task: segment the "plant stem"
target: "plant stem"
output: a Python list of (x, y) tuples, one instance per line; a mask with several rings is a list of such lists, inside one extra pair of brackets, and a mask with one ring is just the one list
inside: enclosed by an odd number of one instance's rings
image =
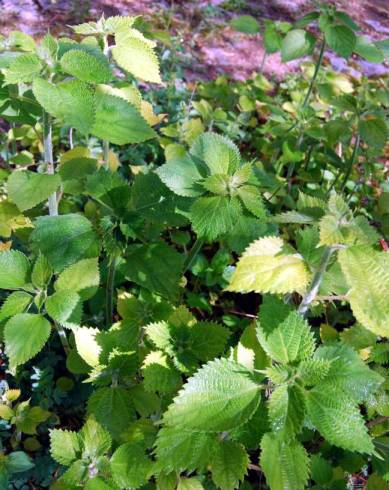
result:
[[(107, 140), (103, 140), (103, 159), (104, 165), (108, 171), (109, 168), (109, 143)], [(103, 39), (103, 52), (109, 62), (109, 49), (108, 36), (104, 34)]]
[(267, 55), (266, 50), (264, 50), (263, 57), (262, 56), (261, 64), (259, 68), (259, 73), (262, 74), (263, 72), (263, 71), (265, 64)]
[(361, 135), (357, 134), (354, 146), (352, 155), (350, 159), (349, 164), (344, 177), (342, 183), (339, 190), (343, 191), (347, 183), (347, 182), (352, 170), (352, 168), (356, 160), (359, 148), (360, 142), (360, 136)]
[[(52, 125), (50, 116), (43, 110), (43, 124), (44, 146), (44, 159), (47, 166), (47, 173), (52, 175), (55, 173), (52, 142)], [(63, 347), (66, 355), (70, 353), (70, 348), (64, 327), (55, 321), (54, 325), (56, 329)], [(48, 200), (49, 214), (51, 216), (58, 216), (58, 201), (56, 191), (50, 195)]]
[(63, 326), (56, 322), (54, 322), (54, 324), (58, 334), (64, 350), (67, 356), (70, 352), (70, 346), (67, 338), (66, 333), (63, 327)]
[[(43, 110), (43, 125), (44, 147), (44, 160), (47, 166), (47, 174), (54, 175), (55, 171), (53, 156), (52, 137), (52, 128), (51, 117)], [(48, 197), (49, 216), (58, 216), (58, 206), (57, 195), (55, 191)]]
[(103, 140), (103, 159), (104, 165), (108, 171), (109, 168), (109, 143), (107, 140)]
[(110, 263), (108, 268), (108, 272), (106, 286), (106, 327), (108, 328), (112, 325), (113, 315), (113, 302), (114, 284), (116, 269), (116, 265), (117, 263), (116, 258), (113, 258)]
[(197, 238), (191, 249), (187, 255), (186, 259), (185, 260), (183, 268), (183, 273), (185, 273), (191, 266), (198, 253), (199, 253), (204, 243), (205, 242), (201, 239)]
[(311, 304), (316, 297), (323, 278), (325, 272), (327, 268), (331, 257), (336, 248), (334, 247), (329, 247), (325, 249), (325, 250), (318, 268), (314, 276), (309, 290), (305, 296), (299, 306), (298, 311), (301, 315), (305, 316), (307, 313)]
[(302, 109), (303, 107), (304, 109), (308, 102), (310, 97), (317, 78), (323, 59), (325, 47), (325, 39), (322, 40), (319, 56), (319, 57), (315, 66), (315, 68), (314, 73), (312, 78), (307, 92), (302, 105)]

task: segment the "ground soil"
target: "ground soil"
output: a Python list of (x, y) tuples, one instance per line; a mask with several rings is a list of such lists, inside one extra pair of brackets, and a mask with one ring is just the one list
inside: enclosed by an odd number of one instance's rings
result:
[[(238, 14), (251, 14), (260, 21), (266, 18), (292, 21), (304, 14), (312, 8), (312, 0), (240, 0), (241, 8), (233, 11), (223, 8), (223, 0), (0, 0), (0, 33), (5, 34), (14, 29), (20, 29), (28, 33), (39, 36), (50, 30), (56, 33), (67, 32), (66, 25), (94, 19), (103, 13), (107, 16), (112, 15), (141, 14), (153, 19), (154, 24), (161, 18), (169, 18), (169, 27), (181, 36), (186, 53), (191, 58), (190, 69), (186, 71), (188, 79), (199, 78), (210, 78), (222, 73), (226, 73), (237, 79), (245, 79), (261, 65), (263, 56), (261, 36), (247, 36), (233, 31), (228, 25), (229, 19)], [(336, 3), (350, 14), (361, 27), (363, 32), (376, 41), (389, 36), (389, 12), (387, 0), (337, 0)], [(298, 62), (282, 64), (278, 53), (268, 57), (264, 65), (264, 73), (280, 78), (298, 67)], [(370, 76), (381, 75), (389, 71), (388, 66), (363, 62), (353, 68), (352, 73), (356, 76), (363, 74)], [(335, 56), (326, 57), (338, 70), (349, 70), (342, 59)]]

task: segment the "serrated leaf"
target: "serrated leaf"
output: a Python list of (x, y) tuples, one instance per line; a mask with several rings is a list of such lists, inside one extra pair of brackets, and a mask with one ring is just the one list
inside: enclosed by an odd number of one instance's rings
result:
[(80, 447), (78, 437), (76, 433), (71, 431), (64, 430), (58, 429), (51, 429), (50, 432), (50, 453), (54, 460), (63, 465), (69, 466), (73, 462), (79, 457)]
[(209, 463), (212, 454), (215, 448), (216, 440), (214, 435), (204, 432), (196, 432), (174, 427), (163, 427), (159, 432), (157, 437), (155, 453), (157, 458), (156, 470), (165, 472), (178, 471), (196, 471), (194, 470), (204, 471)]
[(300, 361), (311, 357), (315, 347), (314, 337), (306, 320), (296, 311), (292, 311), (274, 330), (268, 333), (259, 324), (257, 328), (257, 333), (259, 341), (261, 345), (271, 358), (283, 364), (292, 363), (296, 361)]
[(31, 295), (23, 291), (15, 291), (8, 296), (2, 305), (0, 309), (0, 322), (13, 316), (24, 311), (28, 305), (32, 302), (33, 298)]
[(110, 465), (113, 477), (116, 483), (122, 488), (138, 488), (147, 482), (153, 470), (153, 463), (146, 455), (142, 447), (135, 443), (126, 443), (128, 444), (121, 445), (114, 453), (111, 459)]
[[(43, 216), (38, 218), (35, 222), (35, 228), (31, 235), (31, 239), (34, 250), (39, 251), (48, 259), (57, 273), (74, 263), (88, 256), (97, 256), (99, 251), (97, 237), (93, 230), (91, 222), (83, 216), (78, 214), (68, 214), (59, 216)], [(61, 247), (57, 246), (60, 241)]]
[(261, 450), (260, 463), (265, 475), (267, 483), (271, 490), (304, 490), (309, 478), (309, 460), (307, 452), (300, 442), (295, 440), (285, 441), (273, 434), (269, 433), (264, 435), (261, 442)]
[(217, 486), (222, 490), (233, 490), (238, 487), (240, 482), (244, 480), (249, 462), (249, 458), (244, 446), (236, 442), (227, 440), (222, 442), (216, 446), (214, 453), (211, 460), (211, 467), (212, 479)]
[(224, 196), (213, 196), (211, 197), (201, 197), (194, 202), (190, 209), (190, 218), (192, 222), (193, 228), (197, 235), (209, 241), (211, 241), (226, 233), (230, 232), (239, 220), (242, 213), (239, 203), (237, 199)]
[(331, 361), (326, 359), (318, 358), (313, 358), (304, 360), (299, 364), (298, 371), (298, 375), (306, 386), (311, 386), (315, 385), (326, 379), (331, 367)]
[(80, 301), (80, 297), (75, 291), (63, 289), (65, 290), (56, 291), (56, 292), (47, 298), (45, 305), (48, 315), (54, 320), (63, 325), (67, 322), (77, 307)]
[(167, 411), (164, 416), (164, 423), (170, 426), (180, 426), (185, 429), (215, 432), (228, 430), (240, 425), (249, 419), (255, 411), (259, 402), (259, 386), (252, 378), (251, 373), (242, 366), (232, 361), (221, 359), (212, 361), (205, 365), (192, 377), (188, 381)]
[(51, 325), (42, 315), (38, 314), (21, 313), (12, 317), (6, 324), (4, 330), (5, 349), (10, 361), (10, 366), (15, 367), (24, 363), (36, 355), (42, 349), (49, 337), (51, 332)]
[(186, 478), (184, 477), (180, 477), (177, 487), (177, 490), (204, 490), (204, 488), (200, 481), (197, 477)]
[(373, 63), (383, 63), (385, 59), (383, 51), (377, 47), (374, 43), (370, 41), (368, 37), (364, 36), (358, 36), (356, 42), (354, 51), (360, 56), (366, 60)]
[(129, 393), (125, 388), (119, 387), (105, 387), (96, 390), (91, 396), (88, 401), (87, 409), (88, 413), (93, 415), (98, 423), (99, 423), (109, 431), (113, 438), (117, 438), (127, 427), (134, 420), (134, 411), (132, 407), (131, 397)]
[(44, 201), (60, 187), (61, 180), (58, 174), (54, 175), (41, 174), (25, 170), (12, 173), (8, 180), (8, 188), (9, 196), (21, 211), (25, 211), (34, 207), (38, 204)]
[(28, 53), (19, 56), (12, 61), (9, 66), (4, 72), (4, 78), (5, 84), (13, 84), (32, 82), (35, 77), (39, 76), (40, 73), (43, 67), (41, 62), (37, 55)]
[(380, 149), (384, 146), (387, 141), (388, 137), (388, 128), (386, 123), (384, 119), (376, 117), (361, 119), (359, 122), (359, 131), (362, 138), (369, 146)]
[(173, 393), (179, 388), (182, 382), (179, 371), (170, 363), (165, 355), (159, 351), (153, 351), (148, 354), (145, 359), (142, 368), (142, 372), (144, 379), (144, 386), (147, 392)]
[(95, 458), (103, 455), (110, 451), (112, 442), (109, 432), (99, 424), (92, 418), (89, 418), (83, 427), (79, 435), (82, 441), (82, 459)]
[(96, 367), (99, 363), (99, 358), (101, 351), (101, 346), (97, 343), (96, 338), (97, 333), (98, 334), (99, 330), (95, 328), (80, 327), (75, 330), (74, 334), (77, 351), (82, 358), (89, 366)]
[(379, 252), (371, 248), (360, 246), (355, 246), (340, 251), (338, 257), (342, 270), (351, 289), (348, 294), (351, 307), (356, 318), (362, 325), (376, 334), (382, 336), (389, 337), (389, 303), (387, 299), (389, 296), (389, 255), (384, 252)]
[(252, 214), (258, 218), (264, 219), (267, 213), (264, 204), (260, 190), (256, 187), (251, 185), (243, 185), (237, 189), (237, 193), (244, 205)]
[(28, 277), (30, 268), (30, 263), (27, 257), (21, 252), (14, 250), (0, 251), (0, 289), (17, 289), (26, 285), (28, 281)]
[(258, 21), (253, 17), (249, 15), (242, 15), (233, 18), (230, 23), (232, 27), (234, 27), (237, 31), (248, 34), (258, 34), (260, 31), (260, 27)]
[(97, 83), (106, 83), (110, 81), (112, 77), (112, 74), (107, 60), (104, 56), (98, 57), (90, 53), (81, 50), (73, 49), (66, 52), (61, 58), (60, 62), (62, 70), (67, 73), (84, 82), (99, 84)]
[(31, 277), (32, 282), (35, 287), (43, 289), (47, 287), (51, 279), (53, 272), (52, 268), (50, 264), (44, 256), (40, 254), (36, 260), (34, 264), (32, 272)]
[(183, 258), (174, 248), (169, 246), (164, 242), (156, 242), (141, 246), (135, 245), (128, 247), (128, 252), (126, 258), (126, 262), (123, 266), (123, 272), (128, 279), (146, 288), (167, 298), (174, 299), (179, 291), (179, 282), (182, 274)]
[(210, 322), (198, 322), (192, 328), (190, 332), (190, 338), (189, 342), (191, 347), (191, 350), (198, 359), (202, 362), (206, 362), (213, 359), (218, 355), (222, 354), (225, 348), (229, 333), (227, 329), (216, 323)]
[(315, 353), (315, 359), (331, 362), (326, 378), (319, 385), (325, 391), (329, 387), (335, 387), (347, 395), (357, 403), (360, 403), (365, 400), (376, 391), (384, 380), (379, 374), (369, 368), (352, 348), (342, 343), (326, 345), (320, 346)]
[(200, 135), (194, 142), (190, 150), (190, 154), (194, 157), (204, 162), (207, 166), (211, 174), (223, 174), (232, 175), (239, 167), (241, 158), (239, 150), (232, 141), (225, 137), (212, 132), (208, 132)]
[(132, 74), (133, 76), (142, 80), (154, 83), (161, 83), (161, 79), (159, 71), (159, 62), (153, 50), (148, 43), (141, 39), (134, 38), (131, 33), (125, 32), (124, 35), (120, 36), (120, 39), (116, 38), (118, 43), (112, 50), (112, 55), (119, 66), (124, 70)]
[(271, 395), (268, 406), (269, 419), (273, 432), (282, 434), (288, 438), (292, 437), (300, 432), (305, 418), (305, 408), (304, 393), (298, 385), (285, 385), (277, 386)]
[(339, 389), (331, 389), (328, 387), (325, 391), (319, 386), (306, 393), (306, 400), (307, 412), (312, 422), (329, 443), (347, 450), (371, 454), (374, 448), (363, 419), (355, 402), (351, 401), (349, 396)]
[(120, 145), (132, 143), (140, 143), (156, 136), (155, 132), (146, 122), (137, 109), (125, 100), (121, 98), (100, 91), (96, 91), (96, 107), (95, 120), (90, 132), (94, 135), (104, 140)]
[(355, 48), (356, 42), (356, 37), (353, 31), (349, 27), (342, 25), (337, 25), (329, 24), (325, 29), (324, 33), (326, 42), (336, 53), (345, 58), (349, 58)]
[(33, 91), (34, 95), (43, 108), (50, 114), (62, 120), (68, 125), (75, 128), (83, 134), (88, 134), (91, 130), (95, 117), (95, 103), (93, 91), (86, 83), (76, 80), (65, 81), (56, 85), (52, 84), (41, 78), (35, 78), (33, 84)]
[(281, 54), (283, 62), (287, 62), (311, 54), (313, 50), (315, 42), (315, 38), (308, 32), (302, 29), (291, 29), (286, 35), (281, 44)]
[(240, 259), (232, 276), (230, 284), (227, 289), (228, 291), (245, 292), (253, 291), (263, 293), (269, 292), (276, 293), (285, 293), (297, 291), (301, 293), (305, 290), (309, 282), (309, 274), (302, 257), (295, 253), (289, 253), (289, 251), (284, 249), (284, 243), (281, 238), (273, 236), (269, 236), (257, 240), (248, 247)]
[(55, 284), (55, 288), (57, 291), (64, 290), (71, 290), (75, 292), (81, 292), (81, 296), (83, 300), (88, 299), (89, 294), (85, 296), (85, 290), (91, 288), (98, 287), (100, 280), (100, 276), (98, 262), (98, 258), (93, 258), (89, 259), (84, 259), (73, 264), (68, 267), (60, 273)]
[(196, 197), (200, 195), (205, 191), (197, 184), (202, 178), (202, 177), (193, 161), (188, 155), (182, 158), (169, 160), (169, 162), (159, 167), (156, 172), (164, 184), (177, 195), (188, 197)]

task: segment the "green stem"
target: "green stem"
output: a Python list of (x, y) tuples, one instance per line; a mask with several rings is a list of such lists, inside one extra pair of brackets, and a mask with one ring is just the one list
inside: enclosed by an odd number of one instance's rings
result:
[[(43, 126), (44, 148), (44, 160), (47, 166), (47, 174), (54, 175), (55, 171), (53, 156), (52, 137), (52, 128), (51, 117), (43, 110)], [(57, 195), (54, 191), (48, 198), (48, 202), (49, 212), (50, 216), (58, 216), (58, 206)]]
[(113, 315), (113, 301), (114, 285), (116, 269), (116, 265), (117, 263), (116, 258), (113, 258), (110, 263), (108, 269), (107, 281), (106, 286), (106, 327), (108, 328), (112, 325)]
[(352, 155), (349, 162), (344, 178), (340, 187), (340, 190), (343, 191), (346, 185), (352, 170), (352, 168), (356, 160), (359, 148), (360, 142), (360, 136), (361, 135), (357, 134), (354, 146)]
[(204, 240), (197, 238), (191, 249), (187, 255), (187, 256), (184, 263), (183, 269), (183, 273), (185, 273), (191, 266), (194, 260), (200, 251), (204, 244)]
[(329, 247), (325, 249), (325, 250), (318, 268), (312, 280), (310, 288), (300, 304), (298, 310), (299, 313), (304, 316), (306, 315), (309, 309), (311, 304), (315, 299), (327, 268), (330, 260), (333, 253), (336, 249), (335, 247)]
[(307, 92), (302, 105), (302, 109), (303, 107), (304, 109), (308, 102), (310, 97), (317, 78), (323, 59), (325, 47), (325, 39), (323, 39), (321, 45), (319, 56), (319, 57), (316, 64), (314, 73), (312, 78)]

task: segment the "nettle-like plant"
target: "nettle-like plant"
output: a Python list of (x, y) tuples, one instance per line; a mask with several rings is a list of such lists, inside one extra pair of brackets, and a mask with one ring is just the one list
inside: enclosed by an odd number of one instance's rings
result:
[[(183, 140), (178, 127), (158, 140), (165, 146), (166, 162), (124, 166), (122, 145), (142, 143), (159, 135), (155, 128), (163, 119), (141, 95), (137, 83), (161, 83), (154, 41), (138, 17), (113, 17), (73, 27), (78, 41), (46, 35), (38, 45), (27, 35), (15, 31), (1, 41), (1, 115), (9, 124), (14, 147), (4, 151), (0, 208), (1, 249), (0, 253), (1, 333), (9, 379), (0, 404), (5, 444), (0, 460), (0, 482), (11, 486), (21, 474), (44, 488), (110, 490), (155, 486), (160, 490), (216, 488), (226, 490), (258, 484), (258, 475), (265, 475), (267, 488), (281, 490), (345, 488), (347, 476), (363, 468), (373, 485), (387, 482), (388, 380), (387, 376), (389, 323), (389, 258), (384, 237), (372, 222), (369, 210), (354, 210), (347, 184), (360, 153), (377, 155), (386, 133), (381, 109), (375, 113), (367, 97), (339, 97), (338, 106), (328, 99), (323, 107), (356, 128), (349, 159), (340, 165), (341, 177), (321, 191), (307, 166), (301, 186), (292, 179), (317, 142), (304, 147), (303, 121), (319, 118), (308, 102), (313, 94), (326, 43), (336, 51), (344, 50), (342, 38), (351, 39), (351, 19), (329, 7), (302, 20), (294, 30), (283, 24), (267, 25), (266, 38), (301, 57), (314, 49), (311, 35), (300, 28), (309, 21), (318, 21), (324, 36), (318, 62), (305, 97), (296, 102), (289, 120), (282, 111), (263, 127), (277, 128), (274, 140), (287, 136), (276, 156), (262, 165), (225, 136), (210, 130)], [(33, 367), (35, 380), (48, 365), (58, 371), (60, 385), (66, 387), (70, 403), (45, 395), (28, 378)], [(210, 127), (217, 111), (203, 101), (193, 105)], [(47, 467), (45, 477), (38, 477), (41, 466)], [(282, 205), (275, 196), (282, 187)], [(50, 456), (43, 451), (50, 443)], [(251, 102), (240, 98), (239, 105)]]

